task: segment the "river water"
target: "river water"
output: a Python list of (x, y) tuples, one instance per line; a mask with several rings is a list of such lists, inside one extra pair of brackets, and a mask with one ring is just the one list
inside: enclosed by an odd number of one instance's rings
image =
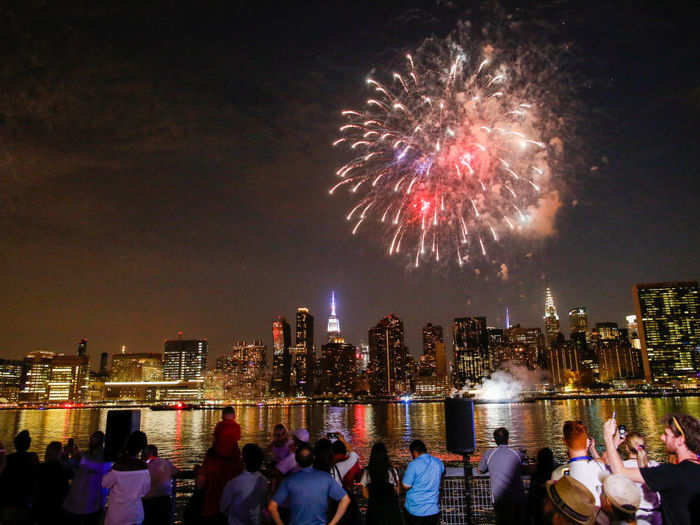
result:
[[(337, 406), (321, 405), (279, 407), (236, 407), (237, 418), (242, 428), (242, 443), (255, 442), (262, 445), (268, 442), (273, 425), (281, 421), (293, 429), (308, 428), (314, 440), (331, 431), (341, 431), (366, 462), (372, 444), (380, 440), (385, 442), (396, 462), (405, 463), (409, 459), (408, 446), (412, 439), (423, 439), (431, 453), (447, 460), (460, 458), (445, 451), (445, 425), (443, 404), (411, 402), (403, 404), (364, 404)], [(651, 458), (664, 460), (666, 455), (659, 437), (663, 430), (660, 421), (663, 414), (670, 412), (688, 413), (700, 418), (700, 397), (680, 397), (676, 398), (650, 398), (541, 401), (533, 403), (475, 405), (475, 423), (478, 450), (475, 459), (492, 444), (493, 429), (504, 426), (510, 430), (511, 445), (526, 450), (532, 457), (540, 447), (549, 446), (558, 458), (563, 458), (564, 452), (561, 436), (562, 422), (572, 419), (583, 420), (597, 441), (602, 452), (602, 423), (615, 411), (619, 423), (646, 436)], [(190, 468), (201, 461), (203, 454), (210, 445), (213, 429), (220, 416), (220, 410), (162, 411), (141, 410), (141, 427), (150, 441), (158, 446), (161, 456), (169, 458), (180, 468)], [(23, 429), (28, 429), (32, 437), (32, 449), (42, 456), (46, 445), (53, 440), (64, 442), (72, 436), (81, 448), (85, 447), (89, 434), (95, 430), (105, 428), (107, 409), (49, 409), (45, 410), (0, 410), (0, 439), (9, 451), (12, 447), (12, 436)]]

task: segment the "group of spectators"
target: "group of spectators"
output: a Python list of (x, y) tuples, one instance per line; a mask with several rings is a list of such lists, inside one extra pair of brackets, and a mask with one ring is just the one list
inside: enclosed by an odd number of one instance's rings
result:
[[(491, 480), (491, 492), (497, 525), (521, 524), (524, 516), (529, 516), (532, 524), (583, 524), (700, 525), (700, 422), (690, 415), (670, 414), (661, 419), (665, 430), (661, 437), (669, 457), (665, 463), (657, 463), (648, 457), (645, 438), (637, 432), (627, 433), (625, 428), (617, 425), (614, 415), (603, 424), (605, 451), (599, 455), (593, 438), (582, 421), (565, 421), (562, 433), (569, 460), (563, 465), (556, 465), (551, 449), (545, 448), (539, 451), (534, 469), (524, 466), (521, 453), (508, 446), (509, 434), (507, 429), (499, 428), (494, 431), (495, 448), (489, 450), (482, 456), (478, 469), (482, 473), (489, 473)], [(524, 473), (532, 474), (527, 498), (521, 481)]]
[[(27, 430), (23, 430), (14, 437), (15, 452), (7, 455), (4, 446), (0, 443), (0, 524), (35, 524), (120, 525), (141, 523), (154, 525), (170, 523), (173, 509), (171, 481), (177, 470), (168, 460), (159, 458), (157, 447), (148, 443), (144, 432), (135, 432), (129, 435), (122, 454), (114, 463), (105, 459), (104, 433), (98, 430), (92, 434), (86, 451), (81, 451), (71, 438), (65, 446), (55, 440), (46, 446), (44, 462), (40, 462), (36, 453), (30, 452), (31, 436)], [(105, 514), (106, 500), (109, 493), (109, 507)]]
[[(440, 522), (439, 489), (445, 468), (441, 460), (429, 454), (423, 441), (415, 440), (408, 447), (412, 458), (401, 477), (384, 444), (375, 442), (364, 470), (360, 458), (342, 434), (333, 431), (312, 444), (308, 430), (302, 428), (290, 433), (283, 424), (275, 425), (271, 442), (264, 450), (253, 442), (239, 449), (241, 430), (232, 407), (226, 407), (214, 431), (212, 446), (196, 470), (195, 492), (185, 508), (185, 524), (238, 525), (360, 525), (362, 518), (353, 487), (358, 482), (368, 505), (364, 521), (368, 525), (436, 525)], [(535, 466), (527, 465), (521, 452), (509, 447), (509, 430), (500, 427), (493, 434), (497, 446), (483, 453), (477, 471), (490, 474), (492, 500), (497, 524), (593, 524), (688, 525), (700, 523), (700, 422), (690, 415), (673, 414), (663, 417), (664, 433), (661, 437), (670, 459), (660, 464), (648, 458), (644, 437), (634, 432), (624, 434), (613, 417), (602, 425), (605, 450), (600, 456), (586, 426), (581, 421), (566, 421), (562, 432), (569, 459), (564, 465), (556, 465), (551, 448), (540, 449)], [(174, 505), (171, 479), (178, 473), (172, 463), (161, 457), (142, 431), (131, 432), (118, 459), (113, 463), (104, 458), (104, 433), (94, 432), (84, 453), (70, 440), (65, 446), (55, 441), (47, 446), (43, 464), (29, 449), (32, 441), (25, 429), (14, 438), (15, 453), (7, 454), (0, 443), (0, 524), (78, 524), (93, 525), (172, 524)], [(527, 497), (521, 475), (532, 475)]]

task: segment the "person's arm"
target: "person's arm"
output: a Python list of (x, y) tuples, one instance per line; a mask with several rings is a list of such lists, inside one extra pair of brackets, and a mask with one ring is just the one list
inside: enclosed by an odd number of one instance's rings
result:
[(231, 479), (226, 484), (222, 493), (220, 501), (219, 508), (220, 512), (224, 514), (228, 514), (228, 509), (231, 504), (233, 500), (233, 484)]
[(114, 474), (114, 470), (111, 470), (107, 473), (106, 473), (102, 480), (101, 484), (103, 488), (110, 489), (113, 487), (116, 482), (116, 474)]
[(273, 499), (271, 499), (268, 505), (268, 510), (270, 514), (275, 525), (284, 525), (282, 521), (279, 513), (278, 506), (277, 502)]
[(352, 451), (353, 450), (351, 446), (345, 439), (341, 432), (337, 432), (338, 440), (342, 442), (345, 445), (348, 456)]
[(628, 468), (624, 466), (623, 461), (618, 452), (615, 437), (617, 426), (614, 419), (610, 419), (605, 422), (603, 429), (608, 462), (613, 474), (621, 474), (633, 481), (637, 483), (646, 483), (639, 468), (637, 467)]
[(402, 480), (401, 483), (403, 490), (408, 491), (412, 486), (415, 480), (415, 468), (414, 462), (410, 462), (407, 467)]
[(349, 496), (346, 493), (339, 502), (336, 512), (333, 518), (328, 525), (336, 525), (340, 520), (345, 513), (351, 501)]
[(488, 470), (488, 459), (490, 451), (486, 451), (482, 456), (477, 469), (479, 473), (483, 474), (487, 472)]

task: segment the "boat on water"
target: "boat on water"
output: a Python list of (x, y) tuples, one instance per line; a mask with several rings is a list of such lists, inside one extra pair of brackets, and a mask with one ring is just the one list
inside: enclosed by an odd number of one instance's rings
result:
[(177, 410), (192, 410), (199, 407), (194, 405), (181, 402), (174, 402), (176, 403), (164, 404), (150, 406), (150, 409), (154, 411)]

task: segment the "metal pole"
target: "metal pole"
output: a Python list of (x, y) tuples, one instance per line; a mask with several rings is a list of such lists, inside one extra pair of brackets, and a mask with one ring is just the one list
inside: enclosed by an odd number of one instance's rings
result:
[(470, 481), (472, 474), (472, 469), (470, 461), (470, 457), (467, 453), (463, 455), (464, 475), (465, 501), (465, 509), (466, 525), (472, 525), (472, 506), (471, 508), (472, 501), (471, 494)]

